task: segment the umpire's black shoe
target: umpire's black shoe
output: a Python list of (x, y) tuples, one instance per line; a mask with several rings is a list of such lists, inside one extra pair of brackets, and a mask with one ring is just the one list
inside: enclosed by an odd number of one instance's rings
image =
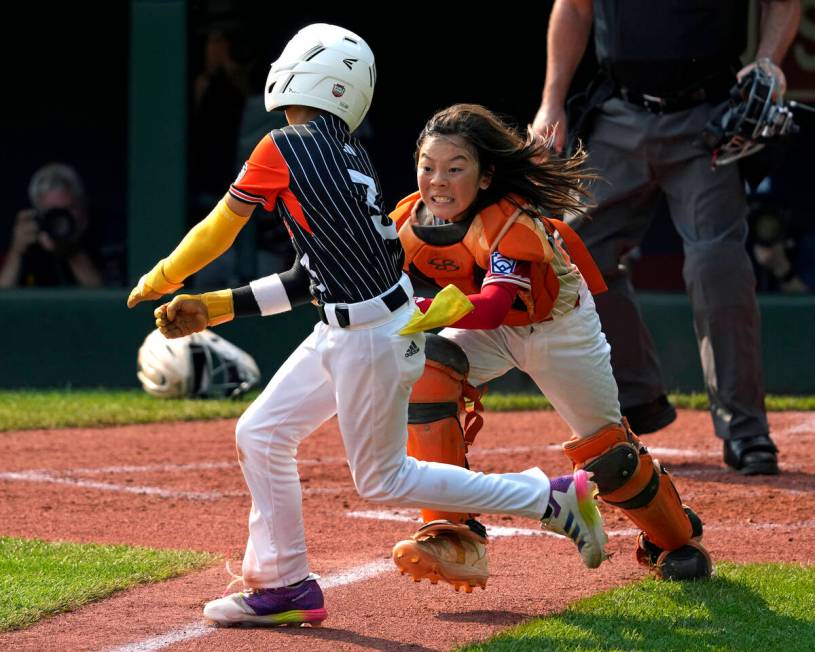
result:
[(724, 441), (724, 461), (728, 466), (744, 475), (777, 475), (779, 471), (777, 456), (778, 449), (767, 434), (739, 439)]
[(627, 420), (632, 431), (638, 435), (653, 433), (667, 426), (675, 420), (677, 416), (675, 408), (670, 403), (664, 394), (653, 401), (623, 409), (622, 414)]

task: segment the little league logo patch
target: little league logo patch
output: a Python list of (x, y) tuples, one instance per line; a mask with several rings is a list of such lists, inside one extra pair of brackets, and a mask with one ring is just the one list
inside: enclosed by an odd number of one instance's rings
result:
[(341, 97), (344, 95), (346, 88), (341, 84), (335, 83), (332, 89), (332, 94), (336, 97)]
[(514, 273), (517, 262), (513, 259), (510, 259), (502, 255), (498, 252), (495, 252), (491, 255), (490, 266), (491, 271), (495, 274), (510, 274)]

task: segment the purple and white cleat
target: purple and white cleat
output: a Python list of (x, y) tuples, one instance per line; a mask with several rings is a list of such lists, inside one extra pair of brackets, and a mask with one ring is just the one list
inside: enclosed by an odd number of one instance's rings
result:
[(249, 623), (271, 626), (293, 625), (297, 626), (308, 623), (317, 628), (327, 616), (322, 591), (313, 574), (303, 581), (293, 586), (270, 589), (253, 589), (236, 593), (208, 602), (204, 608), (204, 616), (216, 624), (228, 626)]
[(541, 528), (570, 538), (575, 544), (585, 565), (589, 568), (597, 568), (607, 557), (604, 548), (608, 538), (603, 529), (602, 518), (594, 500), (597, 491), (595, 483), (590, 480), (588, 475), (582, 468), (572, 475), (562, 476), (552, 479), (549, 504), (541, 520)]

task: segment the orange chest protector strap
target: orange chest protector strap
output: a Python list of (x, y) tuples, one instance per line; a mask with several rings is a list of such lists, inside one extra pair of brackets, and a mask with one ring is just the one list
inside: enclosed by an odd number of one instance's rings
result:
[(608, 289), (601, 272), (585, 244), (575, 231), (567, 224), (561, 220), (546, 218), (547, 222), (559, 233), (571, 258), (584, 278), (591, 293), (596, 295), (604, 292)]

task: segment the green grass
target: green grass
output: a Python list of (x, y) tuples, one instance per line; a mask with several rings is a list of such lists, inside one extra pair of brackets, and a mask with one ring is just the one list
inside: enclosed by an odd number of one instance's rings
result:
[[(83, 427), (174, 421), (203, 420), (218, 418), (231, 418), (239, 416), (258, 393), (252, 393), (238, 400), (167, 400), (154, 398), (139, 390), (100, 390), (0, 391), (0, 431), (40, 428)], [(486, 393), (484, 400), (485, 408), (492, 411), (531, 410), (551, 409), (549, 402), (541, 395)], [(815, 410), (815, 397), (779, 396), (768, 396), (766, 402), (768, 410)], [(702, 410), (709, 406), (705, 394), (672, 394), (671, 399), (677, 407)]]
[(46, 616), (74, 609), (91, 601), (101, 599), (117, 591), (139, 584), (164, 580), (188, 571), (210, 565), (217, 557), (206, 553), (186, 551), (161, 550), (124, 546), (107, 546), (88, 544), (54, 543), (35, 540), (0, 537), (0, 632), (26, 627)]
[(0, 431), (40, 428), (77, 427), (197, 420), (238, 417), (258, 393), (251, 394), (239, 400), (197, 400), (193, 399), (175, 400), (157, 399), (140, 390), (90, 390), (0, 391)]
[(717, 567), (717, 576), (710, 581), (690, 583), (659, 582), (650, 579), (579, 601), (560, 614), (535, 620), (515, 628), (483, 643), (462, 648), (468, 652), (527, 652), (547, 650), (570, 651), (620, 650), (679, 651), (717, 650), (772, 651), (815, 650), (815, 568), (776, 564), (738, 566), (720, 563)]
[[(488, 392), (483, 400), (486, 409), (493, 411), (542, 410), (552, 409), (551, 405), (545, 397), (540, 395), (498, 394), (492, 394)], [(815, 410), (815, 396), (787, 396), (767, 395), (765, 403), (768, 411), (811, 411)], [(678, 408), (697, 410), (707, 410), (709, 406), (707, 395), (702, 393), (684, 394), (674, 393), (669, 395), (671, 402)]]

